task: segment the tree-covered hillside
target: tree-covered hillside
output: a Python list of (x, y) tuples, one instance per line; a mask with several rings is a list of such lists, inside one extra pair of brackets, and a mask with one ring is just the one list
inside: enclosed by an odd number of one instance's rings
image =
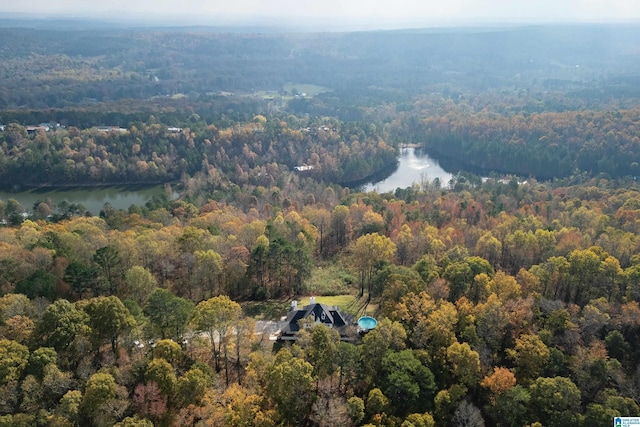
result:
[[(391, 426), (610, 426), (613, 417), (640, 414), (640, 207), (638, 127), (639, 32), (637, 26), (599, 26), (451, 29), (347, 33), (248, 33), (202, 29), (65, 28), (66, 24), (37, 29), (0, 28), (0, 186), (13, 189), (45, 185), (181, 183), (177, 200), (168, 193), (121, 211), (106, 204), (96, 217), (79, 205), (44, 198), (27, 207), (14, 198), (0, 199), (0, 426)], [(380, 195), (344, 186), (394, 168), (398, 147), (419, 145), (459, 170), (448, 183), (423, 177), (419, 184)], [(311, 296), (326, 307), (339, 306), (347, 319), (366, 314), (377, 318), (377, 327), (363, 334), (351, 326), (340, 331), (303, 318), (294, 343), (270, 340), (294, 301), (310, 301)]]
[(494, 89), (523, 90), (561, 90), (577, 92), (602, 101), (611, 96), (638, 97), (637, 81), (640, 71), (640, 60), (635, 46), (640, 34), (636, 26), (583, 26), (512, 28), (447, 29), (346, 33), (258, 33), (248, 34), (197, 29), (50, 29), (0, 28), (0, 77), (0, 108), (27, 107), (47, 108), (117, 100), (183, 94), (193, 98), (219, 92), (250, 93), (254, 91), (279, 91), (286, 82), (310, 83), (338, 90), (349, 90), (376, 87), (400, 89), (410, 94), (426, 90), (456, 94)]

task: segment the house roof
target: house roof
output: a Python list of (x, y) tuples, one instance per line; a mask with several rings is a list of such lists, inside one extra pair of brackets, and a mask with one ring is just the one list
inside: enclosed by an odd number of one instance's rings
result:
[(344, 313), (337, 307), (319, 303), (315, 303), (306, 306), (301, 309), (294, 309), (290, 310), (285, 321), (285, 325), (281, 331), (281, 337), (292, 336), (296, 334), (300, 329), (298, 321), (308, 317), (313, 316), (313, 320), (317, 323), (323, 323), (342, 332), (345, 327), (353, 324), (353, 319), (348, 315)]

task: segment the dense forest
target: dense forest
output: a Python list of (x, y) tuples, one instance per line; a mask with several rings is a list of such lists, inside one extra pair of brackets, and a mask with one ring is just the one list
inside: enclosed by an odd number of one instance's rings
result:
[[(640, 185), (640, 116), (638, 26), (596, 26), (426, 30), (324, 34), (223, 32), (209, 29), (25, 28), (6, 26), (0, 29), (0, 186), (11, 189), (51, 185), (182, 183), (180, 197), (158, 196), (122, 211), (107, 205), (95, 216), (79, 205), (43, 199), (30, 207), (14, 199), (0, 200), (0, 426), (392, 426), (610, 426), (614, 416), (640, 415)], [(366, 314), (378, 319), (378, 326), (364, 335), (348, 329), (346, 334), (308, 320), (292, 344), (271, 341), (264, 326), (285, 316), (292, 300), (307, 300), (310, 295), (355, 317)], [(353, 184), (395, 167), (398, 148), (407, 144), (423, 147), (457, 172), (449, 182), (427, 179), (389, 193), (362, 193)]]
[(5, 186), (49, 184), (70, 184), (80, 182), (107, 183), (140, 183), (177, 181), (186, 174), (211, 173), (223, 175), (236, 184), (250, 183), (271, 188), (280, 176), (279, 169), (292, 170), (298, 165), (312, 166), (307, 174), (331, 182), (350, 182), (360, 180), (396, 164), (395, 148), (385, 142), (385, 130), (369, 123), (342, 123), (335, 120), (289, 118), (292, 127), (278, 116), (269, 119), (257, 114), (251, 121), (219, 129), (214, 124), (208, 124), (195, 113), (188, 120), (189, 127), (168, 129), (166, 125), (142, 123), (140, 127), (79, 130), (74, 127), (49, 133), (40, 128), (31, 138), (23, 126), (10, 123), (5, 130), (0, 158), (0, 174)]

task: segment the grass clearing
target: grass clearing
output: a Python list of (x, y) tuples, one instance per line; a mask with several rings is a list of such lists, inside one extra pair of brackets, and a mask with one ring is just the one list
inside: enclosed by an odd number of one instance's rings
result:
[(305, 292), (312, 295), (320, 295), (325, 296), (350, 294), (355, 292), (354, 284), (358, 279), (346, 268), (337, 264), (329, 264), (331, 265), (321, 266), (313, 269), (311, 277), (305, 285)]
[[(318, 266), (312, 270), (312, 274), (301, 293), (306, 296), (298, 298), (298, 307), (309, 305), (309, 296), (315, 296), (316, 302), (331, 306), (336, 306), (356, 319), (363, 315), (373, 315), (377, 308), (377, 304), (367, 303), (367, 296), (361, 298), (357, 296), (359, 289), (356, 284), (357, 279), (346, 266), (335, 263)], [(278, 320), (287, 313), (291, 305), (291, 299), (281, 299), (277, 300), (257, 301), (248, 301), (241, 304), (244, 314), (257, 320)]]
[[(346, 309), (348, 307), (352, 305), (357, 298), (353, 295), (337, 295), (333, 296), (315, 296), (316, 303), (319, 303), (331, 306), (336, 306), (342, 309)], [(308, 305), (310, 301), (310, 297), (305, 297), (297, 301), (299, 306), (303, 306)]]
[(280, 95), (277, 91), (266, 91), (260, 90), (262, 91), (255, 91), (251, 94), (247, 94), (246, 96), (259, 98), (262, 99), (274, 99), (281, 96)]
[(308, 96), (316, 96), (321, 93), (326, 92), (332, 90), (322, 86), (311, 84), (307, 84), (290, 82), (283, 85), (283, 90), (291, 94), (295, 91), (299, 94), (305, 93), (307, 97)]
[[(324, 92), (332, 91), (332, 89), (314, 84), (292, 83), (291, 82), (283, 85), (282, 90), (256, 90), (249, 92), (236, 93), (237, 96), (246, 97), (251, 97), (269, 100), (277, 99), (288, 100), (294, 99), (296, 95), (300, 95), (304, 93), (308, 99)], [(235, 94), (227, 92), (220, 92), (221, 95), (226, 96), (231, 96)]]

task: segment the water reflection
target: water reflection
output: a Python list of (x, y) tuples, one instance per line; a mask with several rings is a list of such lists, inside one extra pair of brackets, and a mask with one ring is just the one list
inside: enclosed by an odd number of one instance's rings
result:
[(384, 179), (379, 181), (366, 184), (362, 187), (363, 191), (375, 191), (379, 193), (392, 192), (397, 188), (404, 188), (412, 186), (415, 183), (420, 184), (424, 181), (432, 181), (437, 177), (440, 181), (442, 186), (446, 186), (452, 177), (452, 174), (447, 172), (439, 165), (438, 161), (430, 157), (423, 149), (415, 148), (402, 148), (400, 152), (397, 169), (390, 175)]
[[(57, 204), (63, 200), (71, 204), (82, 204), (91, 214), (98, 215), (106, 202), (116, 209), (128, 209), (131, 204), (142, 206), (155, 195), (165, 194), (170, 189), (162, 185), (154, 186), (116, 186), (63, 188), (35, 189), (18, 192), (0, 192), (0, 200), (6, 201), (10, 198), (17, 200), (26, 210), (32, 210), (34, 203), (48, 199)], [(170, 198), (175, 199), (179, 195), (173, 190)]]

